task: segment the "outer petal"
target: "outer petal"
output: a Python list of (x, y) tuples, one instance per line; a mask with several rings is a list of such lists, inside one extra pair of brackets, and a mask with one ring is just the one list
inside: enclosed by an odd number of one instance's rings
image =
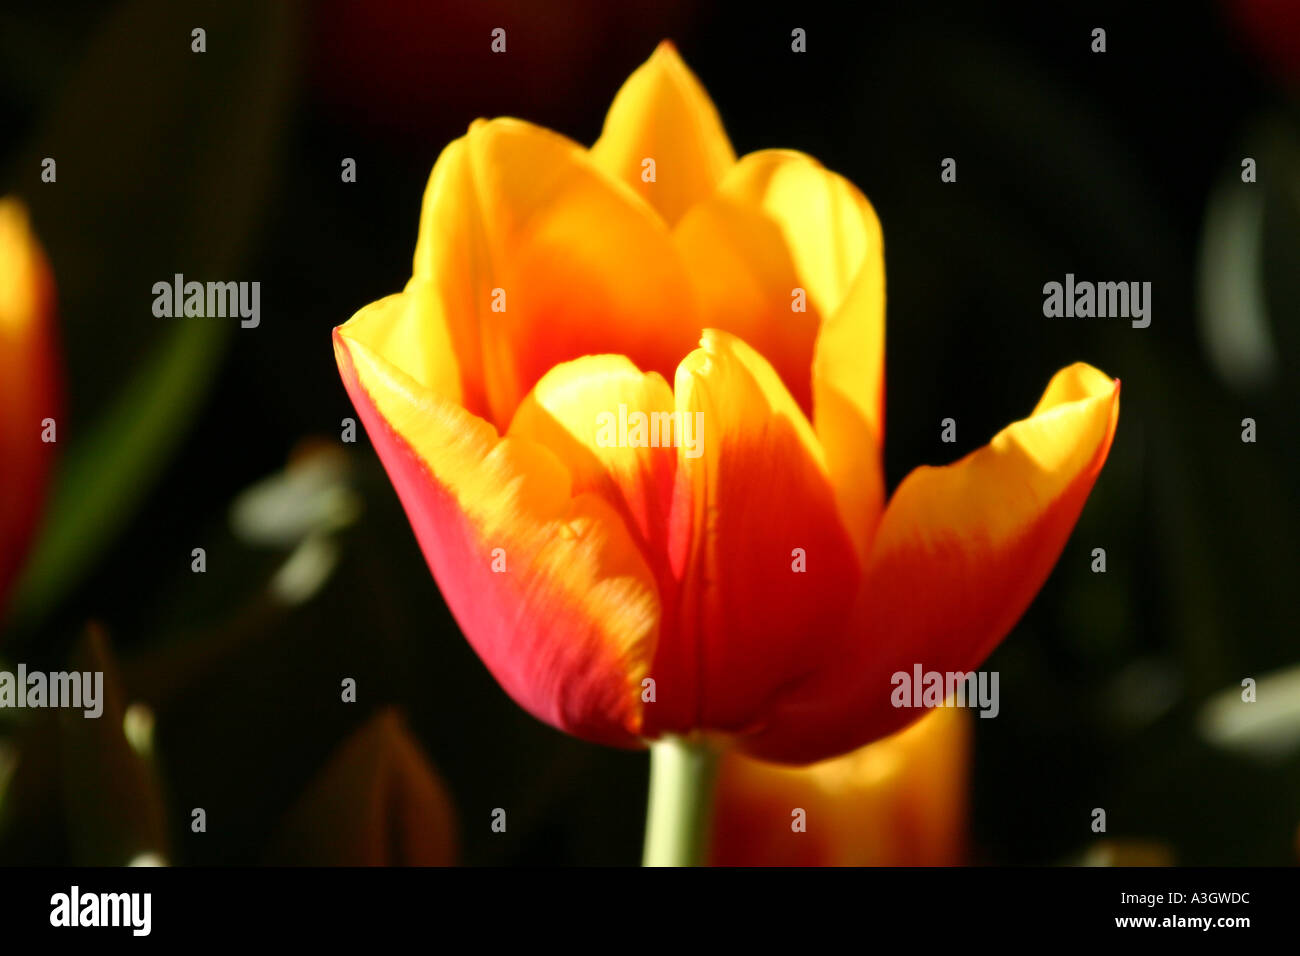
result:
[(824, 664), (833, 645), (822, 640), (843, 617), (860, 576), (848, 536), (840, 524), (821, 451), (807, 421), (769, 364), (741, 340), (709, 329), (698, 348), (679, 366), (675, 390), (677, 407), (700, 423), (702, 441), (694, 453), (679, 448), (678, 469), (690, 486), (691, 550), (683, 572), (682, 621), (674, 633), (663, 636), (651, 675), (657, 679), (657, 703), (646, 711), (647, 729), (677, 730), (695, 727), (742, 732), (759, 723), (769, 701), (782, 687)]
[(43, 419), (60, 417), (59, 393), (54, 334), (54, 285), (43, 252), (32, 233), (23, 207), (14, 200), (0, 200), (0, 463), (0, 584), (0, 612), (9, 588), (19, 568), (39, 516), (55, 445), (42, 441)]
[[(630, 184), (671, 226), (694, 204), (708, 197), (736, 157), (718, 114), (705, 89), (681, 59), (672, 43), (664, 40), (648, 60), (630, 76), (616, 96), (607, 115), (602, 135), (591, 149), (592, 159), (612, 176)], [(643, 181), (643, 160), (649, 158), (655, 161), (655, 181)]]
[[(872, 206), (851, 182), (827, 170), (811, 157), (789, 150), (764, 150), (744, 156), (722, 181), (714, 198), (691, 211), (678, 226), (674, 238), (689, 266), (705, 322), (739, 335), (771, 361), (806, 412), (811, 409), (844, 520), (864, 561), (885, 498), (880, 452), (883, 443), (884, 275), (882, 231)], [(791, 312), (793, 287), (806, 290), (808, 312)]]
[(369, 305), (344, 327), (348, 335), (362, 339), (371, 351), (384, 357), (411, 379), (416, 386), (449, 403), (464, 406), (467, 396), (452, 339), (451, 317), (446, 315), (436, 282), (425, 278), (412, 278), (402, 293), (388, 296)]
[(634, 745), (640, 730), (640, 685), (654, 648), (660, 620), (654, 577), (614, 508), (593, 493), (572, 494), (570, 474), (552, 452), (528, 439), (499, 436), (492, 426), (424, 387), (378, 354), (369, 340), (373, 327), (383, 327), (387, 312), (403, 306), (386, 300), (364, 310), (334, 333), (336, 353), (346, 387), (402, 501), (428, 563), (464, 633), (504, 689), (534, 716), (577, 736), (605, 744)]
[[(971, 728), (971, 716), (959, 708), (942, 708), (897, 733), (840, 757), (803, 767), (790, 767), (753, 760), (732, 749), (724, 755), (717, 788), (713, 856), (714, 865), (943, 866), (960, 864), (964, 859)], [(805, 831), (792, 829), (795, 808), (805, 811)]]
[(628, 355), (642, 368), (668, 376), (699, 333), (688, 280), (663, 222), (628, 189), (599, 170), (583, 147), (555, 133), (518, 120), (475, 121), (466, 136), (450, 144), (437, 161), (426, 191), (414, 264), (414, 279), (431, 283), (437, 291), (463, 389), (465, 407), (505, 430), (520, 400), (550, 367), (578, 356), (613, 352)]
[(1119, 382), (1080, 362), (1057, 373), (1031, 416), (1004, 429), (985, 447), (946, 467), (919, 467), (904, 480), (891, 499), (874, 542), (871, 558), (838, 665), (785, 696), (766, 728), (749, 742), (753, 753), (775, 760), (803, 762), (847, 751), (893, 731), (920, 716), (916, 709), (891, 707), (892, 675), (920, 664), (925, 671), (966, 672), (978, 666), (1020, 617), (1052, 569), (1106, 458), (1117, 422)]

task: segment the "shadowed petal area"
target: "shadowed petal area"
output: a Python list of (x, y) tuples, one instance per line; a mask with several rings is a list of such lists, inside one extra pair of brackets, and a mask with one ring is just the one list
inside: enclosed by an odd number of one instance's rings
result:
[(1079, 362), (1056, 373), (1031, 416), (1002, 430), (989, 444), (950, 466), (917, 468), (901, 484), (889, 502), (877, 534), (861, 592), (834, 667), (786, 694), (773, 710), (768, 726), (746, 743), (753, 754), (775, 761), (802, 762), (844, 753), (921, 717), (925, 711), (891, 706), (892, 675), (919, 665), (926, 671), (965, 672), (979, 666), (1020, 617), (1054, 566), (1108, 453), (1118, 418), (1119, 382)]
[(459, 372), (465, 408), (505, 430), (524, 395), (554, 365), (587, 354), (624, 353), (641, 368), (668, 376), (694, 344), (698, 330), (690, 286), (663, 221), (625, 186), (598, 169), (585, 149), (561, 135), (516, 119), (473, 122), (467, 134), (446, 147), (434, 168), (425, 193), (414, 263), (414, 279), (431, 283), (436, 290)]
[[(671, 227), (692, 205), (708, 197), (736, 158), (717, 111), (703, 86), (681, 59), (671, 41), (663, 41), (648, 60), (630, 76), (613, 100), (600, 137), (590, 150), (593, 161), (613, 177), (630, 185)], [(643, 160), (654, 159), (656, 177), (652, 183), (643, 180)]]
[(699, 348), (682, 361), (675, 382), (676, 407), (699, 423), (701, 441), (694, 456), (679, 448), (678, 469), (690, 486), (691, 548), (684, 571), (680, 626), (662, 640), (652, 668), (659, 700), (646, 708), (646, 727), (670, 730), (701, 726), (737, 732), (749, 728), (777, 690), (824, 664), (833, 642), (827, 640), (846, 611), (859, 578), (859, 566), (838, 515), (821, 451), (810, 425), (770, 365), (744, 342), (726, 333), (708, 329)]
[(523, 437), (500, 437), (492, 426), (430, 390), (380, 356), (369, 338), (391, 312), (405, 307), (391, 298), (367, 308), (334, 333), (335, 350), (343, 380), (402, 502), (430, 568), (465, 635), (506, 692), (536, 717), (576, 736), (606, 744), (635, 747), (641, 727), (639, 688), (655, 646), (660, 616), (654, 577), (613, 506), (594, 493), (574, 493), (569, 472), (553, 452)]

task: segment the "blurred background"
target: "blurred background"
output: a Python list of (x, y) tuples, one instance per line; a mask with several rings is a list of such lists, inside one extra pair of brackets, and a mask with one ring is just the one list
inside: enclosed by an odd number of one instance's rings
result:
[[(776, 18), (759, 6), (672, 2), (170, 2), (8, 4), (0, 14), (0, 191), (25, 202), (57, 281), (64, 387), (54, 480), (0, 634), (0, 667), (105, 669), (112, 689), (104, 720), (0, 710), (0, 864), (159, 861), (184, 864), (405, 862), (631, 864), (639, 860), (648, 760), (574, 741), (534, 721), (505, 696), (457, 632), (368, 439), (340, 443), (341, 420), (355, 416), (339, 380), (328, 333), (366, 303), (400, 289), (409, 275), (422, 188), (438, 152), (477, 116), (517, 115), (591, 144), (620, 82), (667, 36), (711, 92), (738, 153), (771, 146), (801, 149), (854, 181), (872, 199), (884, 227), (888, 289), (888, 480), (891, 490), (913, 466), (954, 461), (1030, 410), (1054, 370), (1082, 359), (1123, 380), (1122, 416), (1111, 457), (1055, 571), (1026, 616), (985, 666), (1002, 674), (999, 719), (973, 721), (965, 755), (947, 764), (966, 798), (946, 858), (975, 863), (1295, 864), (1300, 840), (1300, 652), (1297, 630), (1297, 306), (1300, 301), (1300, 4), (1278, 0), (1195, 1), (1160, 10), (1123, 2), (1010, 6), (998, 14), (963, 3), (800, 4)], [(1041, 286), (1070, 272), (1082, 279), (1152, 282), (1152, 322), (1044, 319)], [(261, 323), (154, 317), (152, 287), (174, 275), (261, 281)], [(1237, 707), (1243, 678), (1258, 681), (1256, 704)], [(941, 444), (939, 421), (958, 419), (958, 445)], [(492, 28), (507, 29), (507, 54), (489, 52)], [(40, 181), (42, 158), (57, 159), (57, 183)], [(957, 182), (940, 182), (942, 158), (957, 159)], [(807, 53), (791, 53), (792, 28), (807, 30)], [(1257, 183), (1241, 182), (1242, 158), (1257, 160)], [(192, 28), (206, 29), (206, 53), (191, 53)], [(508, 810), (507, 833), (491, 831), (493, 809)], [(1091, 53), (1093, 28), (1106, 29), (1106, 53)], [(356, 183), (341, 182), (342, 159), (356, 159)], [(356, 680), (357, 702), (341, 702), (342, 679)], [(1093, 808), (1106, 809), (1107, 833), (1092, 832)], [(1241, 441), (1244, 417), (1256, 419), (1257, 442)], [(1106, 573), (1090, 571), (1095, 547), (1106, 549)]]

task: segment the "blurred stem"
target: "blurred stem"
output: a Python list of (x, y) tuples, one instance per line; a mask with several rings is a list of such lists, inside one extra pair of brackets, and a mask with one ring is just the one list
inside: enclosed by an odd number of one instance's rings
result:
[(651, 767), (643, 866), (694, 866), (703, 864), (707, 853), (718, 752), (706, 742), (674, 736), (669, 736), (651, 745)]

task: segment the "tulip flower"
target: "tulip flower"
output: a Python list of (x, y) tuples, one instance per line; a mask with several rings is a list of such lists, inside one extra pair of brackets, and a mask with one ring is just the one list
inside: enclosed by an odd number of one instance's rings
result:
[(57, 432), (50, 433), (48, 421), (57, 417), (58, 392), (54, 332), (54, 284), (45, 256), (30, 228), (25, 209), (14, 199), (0, 199), (0, 463), (0, 593), (0, 612), (37, 525), (46, 486)]
[[(1048, 576), (1105, 460), (1116, 424), (1119, 382), (1082, 363), (1058, 371), (1031, 413), (955, 464), (913, 470), (887, 500), (880, 457), (884, 435), (884, 270), (881, 225), (855, 185), (797, 151), (761, 150), (737, 159), (713, 103), (667, 42), (624, 83), (592, 148), (517, 119), (477, 120), (438, 157), (425, 192), (411, 277), (404, 290), (366, 306), (333, 333), (343, 382), (406, 510), (427, 562), (464, 634), (506, 692), (537, 718), (590, 742), (652, 749), (652, 780), (705, 777), (708, 760), (677, 751), (725, 741), (767, 760), (802, 764), (850, 751), (918, 719), (920, 711), (890, 705), (891, 674), (910, 670), (970, 671), (1003, 639)], [(699, 808), (686, 782), (651, 803)], [(679, 438), (696, 420), (703, 429), (693, 450)], [(698, 852), (703, 829), (683, 837)]]
[(720, 758), (711, 859), (715, 865), (948, 866), (964, 862), (972, 717), (960, 707), (941, 707), (897, 733), (848, 754), (801, 768), (761, 762), (732, 749)]

